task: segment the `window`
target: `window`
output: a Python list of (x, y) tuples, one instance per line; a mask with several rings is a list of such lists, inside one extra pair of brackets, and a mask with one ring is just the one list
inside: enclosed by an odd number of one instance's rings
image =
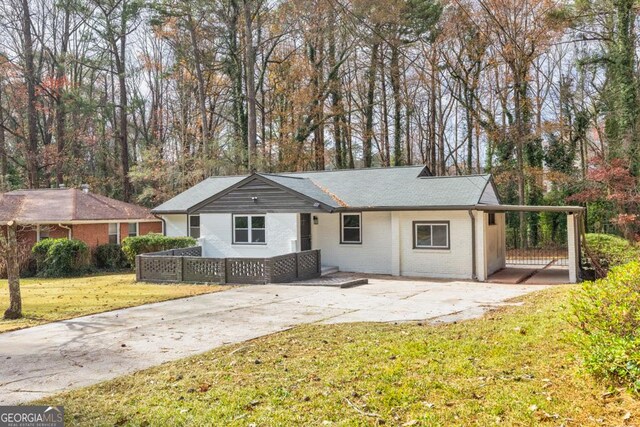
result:
[(108, 225), (108, 229), (109, 243), (112, 244), (118, 244), (119, 242), (119, 224), (117, 223), (109, 223)]
[(495, 213), (489, 213), (488, 216), (488, 225), (493, 226), (491, 225), (496, 225), (496, 218)]
[(46, 226), (38, 225), (37, 228), (37, 240), (39, 241), (44, 240), (50, 238), (50, 229)]
[(341, 243), (352, 244), (361, 244), (361, 213), (356, 213), (354, 214), (341, 214)]
[(129, 223), (128, 226), (128, 237), (134, 237), (138, 236), (138, 223)]
[(200, 216), (198, 215), (189, 215), (189, 236), (197, 239), (198, 238), (200, 237)]
[(449, 222), (414, 222), (414, 248), (423, 249), (449, 249)]
[(234, 215), (233, 218), (234, 233), (233, 238), (233, 243), (256, 244), (266, 244), (266, 228), (265, 230), (266, 219), (264, 215)]

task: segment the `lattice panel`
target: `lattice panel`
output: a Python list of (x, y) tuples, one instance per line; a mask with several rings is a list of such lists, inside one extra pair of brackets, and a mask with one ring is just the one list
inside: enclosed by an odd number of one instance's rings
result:
[(317, 274), (318, 270), (318, 262), (317, 251), (311, 251), (307, 252), (297, 253), (298, 263), (298, 277), (305, 277)]
[(271, 281), (276, 282), (291, 280), (295, 279), (297, 270), (296, 262), (296, 258), (295, 254), (291, 254), (284, 257), (273, 258), (271, 264)]
[(221, 282), (224, 282), (225, 270), (225, 264), (224, 259), (194, 258), (184, 258), (183, 269), (184, 267), (183, 276), (185, 281)]
[(179, 256), (181, 256), (198, 257), (202, 255), (202, 248), (200, 247), (189, 247), (191, 248), (175, 249), (174, 251), (174, 255)]
[(142, 271), (142, 278), (149, 280), (178, 280), (179, 276), (178, 262), (181, 260), (176, 258), (154, 256), (150, 257), (143, 256), (141, 259), (141, 263), (140, 267)]
[(229, 262), (230, 269), (229, 274), (234, 277), (257, 278), (265, 278), (265, 262), (262, 260), (235, 260)]

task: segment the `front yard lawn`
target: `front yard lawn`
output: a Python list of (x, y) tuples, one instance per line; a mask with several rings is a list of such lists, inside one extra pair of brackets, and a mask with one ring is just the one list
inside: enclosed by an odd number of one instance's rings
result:
[(240, 344), (220, 348), (198, 356), (171, 363), (87, 388), (44, 399), (40, 403), (64, 405), (67, 425), (236, 425), (240, 426), (311, 425), (477, 426), (498, 425), (637, 425), (640, 418), (640, 402), (623, 390), (607, 388), (580, 371), (578, 362), (573, 359), (576, 350), (565, 339), (565, 332), (569, 327), (561, 317), (570, 287), (557, 287), (520, 298), (522, 306), (510, 306), (490, 313), (482, 319), (443, 325), (420, 324), (374, 324), (310, 325)]
[(50, 279), (30, 278), (21, 280), (21, 288), (24, 318), (10, 321), (1, 319), (2, 312), (9, 306), (9, 294), (6, 280), (0, 282), (0, 332), (4, 332), (75, 317), (149, 303), (219, 291), (227, 287), (221, 286), (189, 285), (165, 285), (142, 283), (136, 283), (134, 274), (110, 274), (72, 278)]

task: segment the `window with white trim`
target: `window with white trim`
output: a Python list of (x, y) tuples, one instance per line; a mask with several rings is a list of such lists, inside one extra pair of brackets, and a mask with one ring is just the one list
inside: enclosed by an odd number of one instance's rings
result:
[(266, 215), (233, 215), (233, 244), (266, 244)]
[(341, 243), (346, 244), (358, 244), (362, 243), (362, 235), (361, 231), (362, 221), (361, 223), (362, 218), (361, 213), (342, 213), (341, 216)]
[(128, 237), (134, 237), (138, 236), (138, 223), (128, 223)]
[(109, 243), (112, 244), (118, 244), (119, 242), (119, 224), (117, 223), (109, 223), (108, 226), (108, 233)]
[(37, 240), (39, 241), (47, 239), (51, 238), (50, 237), (50, 230), (48, 226), (44, 225), (38, 225), (37, 228)]
[(197, 239), (198, 238), (200, 237), (200, 215), (189, 215), (189, 236)]
[(414, 248), (419, 249), (449, 249), (450, 245), (449, 238), (449, 222), (414, 222)]

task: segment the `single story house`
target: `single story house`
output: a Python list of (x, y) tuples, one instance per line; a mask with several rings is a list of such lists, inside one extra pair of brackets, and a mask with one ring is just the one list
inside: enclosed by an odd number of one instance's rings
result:
[[(338, 267), (340, 271), (438, 278), (486, 280), (489, 275), (505, 267), (505, 211), (510, 207), (502, 205), (491, 175), (478, 175), (435, 177), (423, 166), (286, 173), (255, 173), (245, 176), (211, 177), (150, 211), (163, 219), (165, 233), (170, 236), (191, 236), (199, 239), (204, 257), (218, 258), (239, 257), (268, 257), (319, 248), (323, 265)], [(570, 226), (576, 225), (572, 216)]]
[(45, 238), (72, 238), (84, 241), (89, 246), (93, 248), (99, 245), (111, 243), (119, 244), (125, 237), (163, 232), (162, 221), (152, 215), (148, 209), (96, 194), (91, 193), (86, 185), (81, 189), (66, 188), (48, 189), (18, 190), (0, 194), (0, 227), (13, 220), (18, 226), (18, 240), (23, 244), (32, 245)]

